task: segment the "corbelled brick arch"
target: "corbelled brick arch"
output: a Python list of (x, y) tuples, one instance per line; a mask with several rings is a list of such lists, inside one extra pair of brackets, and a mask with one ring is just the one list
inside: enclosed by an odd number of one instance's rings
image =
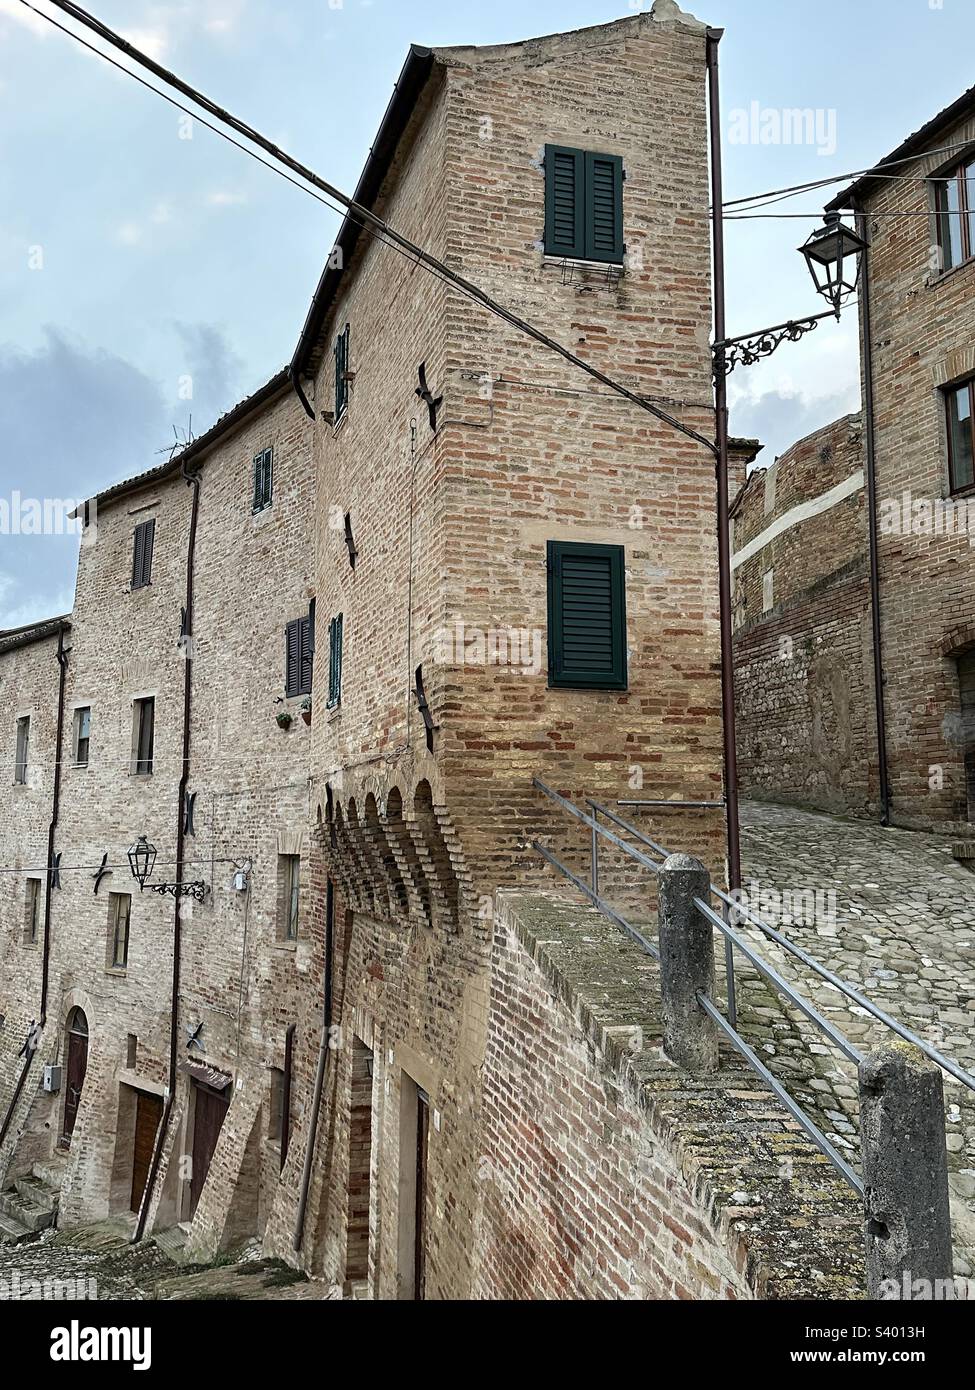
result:
[(354, 847), (358, 863), (364, 872), (363, 887), (371, 900), (373, 911), (382, 916), (388, 916), (390, 912), (389, 900), (383, 875), (377, 863), (360, 817), (355, 797), (350, 797), (347, 806), (346, 826), (350, 841)]
[(433, 925), (430, 884), (425, 870), (420, 860), (404, 814), (404, 797), (398, 786), (393, 786), (387, 795), (385, 811), (385, 821), (414, 909), (429, 927)]
[(407, 891), (394, 851), (380, 818), (376, 795), (371, 791), (366, 794), (364, 806), (364, 833), (366, 841), (371, 847), (374, 858), (378, 863), (389, 901), (392, 915), (409, 916), (409, 902)]
[(414, 796), (414, 811), (419, 829), (423, 848), (421, 856), (426, 860), (435, 885), (434, 893), (445, 927), (450, 931), (457, 931), (459, 927), (459, 887), (449, 852), (434, 809), (432, 790), (429, 781), (424, 778), (418, 783)]

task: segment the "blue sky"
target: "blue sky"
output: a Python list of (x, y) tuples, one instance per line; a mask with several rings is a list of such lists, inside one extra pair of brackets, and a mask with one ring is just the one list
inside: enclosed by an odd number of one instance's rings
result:
[[(176, 427), (198, 432), (287, 361), (339, 220), (330, 211), (201, 127), (182, 139), (179, 113), (10, 0), (0, 0), (0, 422), (4, 445), (2, 494), (77, 498), (158, 462)], [(339, 185), (352, 191), (410, 41), (435, 45), (501, 42), (604, 22), (632, 13), (638, 0), (492, 0), (491, 5), (450, 0), (89, 0), (98, 16)], [(784, 4), (780, 0), (702, 0), (685, 8), (727, 31), (721, 48), (726, 194), (729, 198), (859, 168), (880, 157), (972, 83), (975, 11), (969, 0), (853, 0), (835, 6)], [(795, 438), (858, 404), (856, 329), (852, 315), (732, 380), (732, 429), (766, 439), (768, 460)], [(809, 219), (736, 222), (728, 227), (729, 331), (738, 332), (820, 308), (796, 248), (815, 223), (823, 198), (809, 193), (780, 209), (810, 213)], [(71, 608), (76, 542), (71, 538), (0, 537), (0, 627)], [(803, 146), (741, 142), (736, 130), (754, 102), (760, 110), (805, 107), (823, 112), (821, 138)]]

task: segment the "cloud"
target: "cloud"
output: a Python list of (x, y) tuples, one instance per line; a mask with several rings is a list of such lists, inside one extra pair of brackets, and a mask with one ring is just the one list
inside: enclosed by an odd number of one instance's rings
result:
[(792, 444), (817, 429), (859, 408), (859, 386), (855, 381), (846, 389), (822, 396), (808, 397), (797, 391), (770, 391), (756, 397), (744, 397), (732, 409), (730, 417), (731, 432), (736, 436), (757, 438), (766, 446), (758, 459), (759, 465), (768, 465)]
[[(31, 354), (0, 347), (0, 431), (4, 440), (4, 464), (0, 478), (0, 495), (10, 504), (14, 491), (34, 500), (80, 501), (119, 479), (145, 470), (159, 461), (155, 451), (166, 442), (171, 416), (159, 387), (134, 364), (118, 356), (71, 340), (49, 328), (43, 346)], [(65, 611), (72, 601), (79, 538), (63, 533), (40, 535), (5, 535), (0, 540), (3, 568), (0, 578), (0, 626), (12, 626)]]
[(123, 29), (118, 31), (123, 38), (141, 52), (158, 63), (166, 56), (170, 46), (170, 36), (168, 31), (161, 23), (151, 27)]
[(54, 32), (52, 26), (39, 15), (30, 10), (19, 0), (0, 0), (0, 19), (10, 20), (30, 30), (37, 36), (46, 38), (50, 34)]
[[(181, 344), (179, 403), (177, 414), (184, 425), (187, 413), (192, 411), (194, 432), (197, 436), (242, 397), (243, 363), (233, 350), (222, 330), (213, 324), (176, 321), (174, 327)], [(185, 388), (187, 383), (192, 394), (188, 395)]]
[(206, 200), (209, 205), (218, 207), (242, 205), (248, 201), (246, 194), (224, 190), (214, 190), (208, 194)]

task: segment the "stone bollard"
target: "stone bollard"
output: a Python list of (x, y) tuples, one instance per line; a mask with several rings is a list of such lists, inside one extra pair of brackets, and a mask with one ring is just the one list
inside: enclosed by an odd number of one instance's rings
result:
[(943, 1090), (941, 1070), (913, 1045), (898, 1040), (866, 1055), (859, 1066), (860, 1116), (865, 1194), (865, 1235), (868, 1297), (878, 1299), (934, 1299), (937, 1281), (951, 1280), (953, 1271)]
[(659, 942), (661, 956), (661, 986), (664, 1022), (664, 1051), (676, 1064), (694, 1072), (715, 1071), (718, 1060), (718, 1027), (699, 1005), (696, 996), (699, 991), (713, 999), (715, 982), (713, 928), (692, 903), (695, 896), (708, 902), (710, 883), (708, 871), (697, 859), (685, 854), (672, 854), (665, 861), (659, 873), (658, 890)]

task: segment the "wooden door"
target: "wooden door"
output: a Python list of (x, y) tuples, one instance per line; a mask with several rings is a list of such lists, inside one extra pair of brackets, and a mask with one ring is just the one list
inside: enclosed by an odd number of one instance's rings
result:
[(161, 1097), (138, 1091), (137, 1096), (133, 1155), (130, 1209), (134, 1212), (139, 1211), (150, 1167), (158, 1125), (162, 1115), (163, 1103)]
[(427, 1197), (427, 1159), (429, 1135), (429, 1099), (426, 1093), (418, 1086), (417, 1095), (415, 1201), (414, 1293), (415, 1300), (424, 1300), (425, 1294), (426, 1201)]
[(206, 1178), (229, 1102), (224, 1096), (194, 1082), (195, 1098), (194, 1126), (192, 1152), (192, 1168), (190, 1184), (190, 1219), (195, 1212)]
[(69, 1144), (75, 1125), (87, 1069), (88, 1051), (88, 1028), (86, 1016), (80, 1008), (74, 1008), (68, 1018), (67, 1035), (64, 1119), (62, 1133), (62, 1143), (66, 1148)]

